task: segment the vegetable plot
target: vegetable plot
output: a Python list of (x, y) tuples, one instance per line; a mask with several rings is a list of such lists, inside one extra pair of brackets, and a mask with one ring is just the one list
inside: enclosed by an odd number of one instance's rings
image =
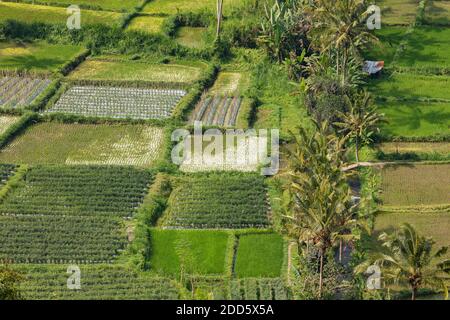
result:
[(237, 118), (242, 102), (242, 98), (216, 95), (217, 96), (204, 96), (197, 105), (191, 117), (191, 124), (195, 121), (201, 121), (205, 125), (230, 126), (235, 126)]
[(166, 278), (142, 276), (132, 269), (124, 266), (116, 265), (80, 265), (82, 290), (69, 290), (67, 287), (67, 266), (51, 265), (20, 265), (15, 267), (20, 271), (25, 274), (25, 280), (21, 285), (21, 291), (26, 299), (37, 300), (45, 300), (49, 299), (68, 300), (76, 299), (87, 300), (126, 300), (130, 299), (137, 300), (158, 300), (168, 299), (173, 300), (178, 298), (178, 292), (171, 280)]
[(265, 227), (269, 224), (267, 195), (263, 177), (255, 174), (241, 175), (211, 174), (198, 176), (188, 176), (180, 178), (169, 200), (169, 208), (163, 224), (168, 227), (181, 228), (230, 228)]
[(8, 76), (0, 78), (0, 107), (15, 108), (21, 108), (30, 104), (48, 87), (51, 82), (49, 79), (43, 79), (27, 77), (11, 77)]
[(119, 118), (148, 119), (161, 119), (170, 117), (174, 108), (186, 93), (182, 90), (158, 89), (145, 89), (127, 88), (111, 87), (81, 86), (74, 86), (64, 93), (58, 102), (47, 112), (58, 112), (89, 116)]

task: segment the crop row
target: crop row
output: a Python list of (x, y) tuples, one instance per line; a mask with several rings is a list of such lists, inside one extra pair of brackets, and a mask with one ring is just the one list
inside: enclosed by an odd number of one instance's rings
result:
[(197, 121), (201, 121), (205, 125), (232, 126), (236, 124), (237, 117), (241, 106), (242, 100), (240, 97), (224, 97), (217, 95), (213, 97), (209, 96), (204, 96), (198, 104), (195, 109), (191, 118), (191, 122)]
[(0, 187), (5, 184), (7, 180), (13, 173), (16, 167), (15, 165), (4, 164), (0, 164)]
[(287, 300), (289, 295), (288, 291), (285, 286), (282, 279), (278, 278), (270, 278), (266, 279), (262, 278), (247, 278), (249, 279), (236, 280), (231, 283), (231, 299), (236, 300)]
[(59, 100), (48, 112), (56, 112), (90, 116), (117, 118), (150, 119), (161, 119), (170, 117), (174, 108), (186, 93), (182, 90), (158, 89), (146, 89), (90, 86), (73, 86), (65, 92)]
[(256, 175), (229, 176), (217, 174), (212, 174), (207, 176), (193, 176), (180, 178), (169, 200), (169, 206), (164, 224), (170, 227), (199, 228), (232, 228), (263, 227), (268, 225), (268, 208), (267, 195), (263, 177)]
[(52, 215), (81, 216), (113, 216), (124, 217), (131, 216), (142, 202), (152, 175), (146, 171), (125, 167), (100, 167), (84, 166), (80, 167), (66, 166), (38, 166), (30, 169), (25, 178), (25, 184), (14, 191), (0, 206), (0, 214), (29, 214)]
[(178, 299), (178, 291), (170, 279), (158, 277), (153, 277), (143, 276), (131, 269), (123, 266), (115, 265), (80, 265), (80, 290), (69, 290), (67, 287), (67, 265), (21, 265), (16, 267), (21, 272), (25, 275), (25, 281), (21, 284), (21, 289), (26, 299), (38, 300), (45, 299), (76, 300), (88, 300), (92, 299), (99, 300), (125, 300), (132, 299), (147, 300)]
[(18, 108), (26, 106), (32, 103), (49, 85), (51, 81), (48, 79), (44, 79), (24, 77), (9, 77), (8, 76), (0, 78), (0, 106), (8, 107), (13, 108)]

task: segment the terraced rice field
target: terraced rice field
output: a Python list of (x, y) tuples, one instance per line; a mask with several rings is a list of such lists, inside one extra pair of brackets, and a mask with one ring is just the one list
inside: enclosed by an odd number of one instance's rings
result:
[(8, 130), (8, 128), (16, 122), (18, 121), (19, 117), (7, 116), (0, 116), (0, 135), (1, 135)]
[(0, 78), (0, 106), (4, 108), (21, 108), (29, 105), (48, 87), (52, 80), (46, 79), (33, 78), (25, 77), (7, 77), (9, 76)]
[(229, 127), (236, 125), (237, 118), (242, 104), (242, 98), (238, 97), (223, 97), (218, 95), (213, 97), (208, 96), (204, 96), (195, 108), (191, 116), (190, 122), (194, 124), (194, 121), (201, 121), (203, 125), (213, 125)]
[(101, 125), (79, 124), (63, 124), (50, 122), (37, 124), (30, 127), (8, 145), (0, 151), (0, 162), (5, 163), (52, 164), (72, 164), (87, 165), (91, 164), (104, 165), (130, 165), (148, 167), (161, 156), (161, 148), (163, 144), (163, 129), (146, 125)]
[(448, 142), (414, 142), (387, 142), (380, 145), (379, 148), (382, 152), (389, 153), (429, 153), (450, 154), (450, 143)]
[(431, 0), (427, 2), (425, 13), (425, 19), (427, 23), (437, 26), (450, 26), (450, 1), (446, 0)]
[(52, 113), (56, 112), (88, 116), (118, 118), (147, 119), (162, 119), (170, 117), (174, 108), (179, 102), (186, 92), (182, 90), (160, 89), (142, 89), (130, 88), (108, 87), (84, 86), (74, 86), (67, 90), (62, 96), (56, 104), (47, 112)]
[(84, 62), (70, 74), (69, 79), (74, 80), (97, 80), (120, 81), (131, 81), (154, 82), (159, 84), (166, 83), (191, 84), (200, 78), (202, 67), (176, 64), (153, 64), (141, 62), (125, 61), (112, 61), (107, 58), (104, 60), (97, 60), (91, 59)]
[(286, 286), (281, 278), (268, 279), (260, 278), (249, 278), (245, 279), (237, 280), (231, 282), (231, 299), (234, 300), (287, 300), (289, 297), (289, 293)]
[[(27, 23), (39, 22), (42, 23), (53, 23), (66, 24), (68, 16), (65, 8), (61, 7), (56, 7), (41, 5), (5, 2), (0, 2), (0, 21), (3, 21), (12, 19)], [(114, 12), (87, 10), (83, 10), (81, 24), (96, 24), (119, 25), (122, 17), (121, 13)]]
[(376, 0), (371, 2), (381, 7), (381, 11), (382, 17), (382, 23), (390, 25), (408, 25), (415, 21), (420, 0)]
[[(208, 174), (209, 175), (189, 176), (181, 178), (177, 181), (169, 201), (169, 206), (162, 221), (164, 226), (175, 228), (237, 228), (266, 227), (269, 223), (269, 211), (266, 188), (264, 184), (264, 178), (256, 174), (240, 175)], [(247, 199), (243, 203), (241, 199)]]
[[(194, 0), (173, 0), (169, 1), (163, 0), (154, 0), (147, 3), (142, 12), (149, 13), (174, 14), (179, 11), (184, 12), (194, 12), (199, 11), (205, 9), (210, 11), (214, 11), (216, 7), (216, 3), (215, 0), (206, 0), (202, 1)], [(242, 4), (243, 0), (224, 0), (223, 8), (226, 15), (232, 8)]]
[(199, 27), (180, 27), (177, 31), (176, 40), (179, 44), (189, 48), (193, 48), (200, 49), (206, 47), (206, 42), (203, 35), (207, 32), (207, 28)]
[(207, 93), (212, 96), (218, 95), (225, 96), (239, 96), (241, 92), (246, 89), (247, 80), (247, 76), (241, 73), (233, 72), (220, 72), (212, 88)]
[(17, 265), (15, 268), (25, 274), (25, 280), (20, 287), (26, 299), (37, 300), (48, 300), (49, 298), (57, 300), (158, 300), (168, 299), (173, 300), (178, 299), (178, 290), (170, 279), (143, 275), (128, 267), (116, 265), (79, 265), (81, 273), (81, 290), (69, 290), (67, 287), (67, 265), (32, 265)]
[(384, 206), (419, 206), (446, 205), (450, 204), (450, 175), (446, 174), (450, 171), (450, 165), (445, 164), (439, 165), (409, 165), (387, 166), (382, 170), (382, 200)]
[(133, 18), (127, 29), (129, 30), (140, 31), (146, 32), (152, 34), (156, 34), (161, 32), (161, 28), (165, 18), (161, 17), (151, 16), (138, 16), (134, 18)]
[[(81, 9), (87, 9), (85, 8), (96, 10), (108, 10), (121, 12), (124, 11), (131, 11), (143, 2), (140, 0), (89, 0), (78, 0), (76, 5), (79, 5)], [(58, 6), (67, 7), (75, 3), (71, 0), (51, 0), (51, 6)], [(46, 0), (33, 0), (33, 3), (36, 4), (48, 5), (50, 1)], [(14, 0), (11, 2), (27, 2), (27, 0)]]
[(129, 168), (49, 166), (30, 168), (25, 176), (24, 183), (14, 190), (0, 205), (0, 235), (2, 239), (0, 246), (0, 261), (11, 260), (17, 263), (66, 263), (70, 262), (91, 263), (112, 262), (126, 243), (123, 218), (131, 216), (142, 202), (151, 179), (149, 172)]

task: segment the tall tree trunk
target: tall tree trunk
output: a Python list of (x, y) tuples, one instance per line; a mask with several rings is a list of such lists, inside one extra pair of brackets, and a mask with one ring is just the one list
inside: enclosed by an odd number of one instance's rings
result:
[(342, 239), (340, 239), (339, 248), (339, 263), (342, 263), (342, 257), (343, 247), (343, 243)]
[(324, 251), (322, 248), (320, 251), (320, 261), (319, 278), (319, 299), (323, 298), (322, 297), (323, 285), (323, 269), (324, 255)]
[(412, 301), (416, 300), (417, 292), (417, 287), (413, 287), (412, 290), (412, 295), (411, 300), (414, 300)]
[(222, 15), (223, 9), (223, 0), (217, 0), (217, 27), (216, 36), (216, 40), (219, 40), (221, 28), (221, 26), (223, 14)]

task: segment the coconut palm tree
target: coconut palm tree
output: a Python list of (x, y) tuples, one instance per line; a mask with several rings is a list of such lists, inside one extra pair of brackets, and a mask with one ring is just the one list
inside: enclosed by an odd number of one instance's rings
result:
[(290, 185), (287, 191), (288, 195), (288, 202), (285, 218), (288, 234), (301, 245), (314, 246), (319, 254), (319, 288), (318, 297), (322, 298), (324, 259), (328, 250), (334, 246), (338, 240), (349, 238), (345, 232), (356, 225), (354, 214), (356, 207), (351, 201), (351, 194), (344, 174), (340, 169), (343, 164), (342, 155), (344, 140), (326, 133), (327, 126), (325, 122), (314, 134), (310, 135), (303, 129), (299, 129), (299, 133), (295, 136), (296, 150), (291, 152), (289, 173)]
[(382, 274), (385, 281), (391, 281), (397, 284), (402, 283), (407, 284), (411, 290), (411, 299), (415, 300), (419, 289), (425, 286), (429, 286), (435, 288), (442, 288), (446, 300), (448, 297), (448, 290), (446, 282), (450, 280), (449, 274), (450, 270), (450, 259), (440, 262), (436, 260), (440, 258), (447, 252), (448, 247), (443, 247), (433, 253), (433, 245), (436, 243), (430, 238), (426, 238), (422, 236), (409, 224), (402, 224), (399, 229), (391, 234), (383, 233), (379, 236), (382, 246), (387, 252), (377, 252), (364, 263), (358, 267), (356, 271), (359, 272), (366, 270), (367, 265), (373, 263), (381, 266)]
[(362, 94), (355, 95), (353, 100), (348, 96), (345, 97), (347, 103), (350, 107), (350, 111), (346, 113), (338, 112), (339, 121), (333, 124), (339, 128), (338, 132), (344, 133), (349, 140), (355, 142), (355, 152), (356, 162), (359, 162), (359, 149), (361, 144), (368, 144), (372, 142), (372, 138), (375, 133), (380, 131), (377, 126), (382, 120), (383, 115), (377, 113), (372, 104), (370, 94), (365, 92)]

